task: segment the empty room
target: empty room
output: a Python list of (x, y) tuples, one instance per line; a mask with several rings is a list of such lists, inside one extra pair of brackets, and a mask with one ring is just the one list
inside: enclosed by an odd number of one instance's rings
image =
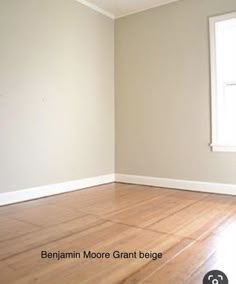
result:
[(236, 0), (0, 0), (0, 284), (122, 284), (235, 284), (236, 230)]

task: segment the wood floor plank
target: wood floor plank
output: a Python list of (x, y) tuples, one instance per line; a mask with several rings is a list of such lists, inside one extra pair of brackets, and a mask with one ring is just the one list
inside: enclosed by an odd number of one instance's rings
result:
[[(138, 283), (179, 284), (200, 284), (205, 273), (212, 269), (222, 269), (230, 276), (231, 283), (235, 283), (234, 258), (235, 254), (234, 241), (236, 237), (236, 197), (142, 186), (121, 184), (115, 183), (82, 190), (0, 208), (0, 283), (9, 284), (48, 283), (52, 284), (77, 283), (134, 284)], [(112, 254), (114, 250), (125, 252), (163, 252), (163, 258), (158, 260), (144, 259), (116, 259), (112, 257), (108, 259), (64, 259), (60, 260), (52, 259), (41, 259), (41, 250), (52, 252), (65, 252), (82, 251), (107, 252)]]
[(208, 260), (204, 263), (191, 275), (189, 277), (186, 281), (187, 284), (196, 284), (201, 283), (203, 279), (207, 272), (214, 270), (220, 270), (224, 272), (228, 278), (230, 284), (231, 283), (236, 283), (235, 262), (236, 249), (235, 244), (235, 234), (231, 235), (228, 235), (228, 237), (225, 237), (215, 238), (215, 244), (214, 242), (215, 252), (207, 259)]
[(212, 231), (220, 224), (229, 217), (232, 212), (231, 208), (228, 208), (228, 205), (220, 205), (214, 204), (214, 207), (210, 205), (208, 201), (203, 200), (196, 203), (177, 212), (171, 216), (168, 216), (164, 219), (149, 226), (148, 228), (153, 230), (177, 235), (190, 238), (197, 239), (203, 234), (207, 232)]
[(116, 222), (120, 222), (126, 224), (133, 225), (139, 227), (146, 227), (166, 217), (171, 215), (196, 202), (195, 200), (187, 199), (179, 199), (175, 197), (169, 196), (162, 196), (157, 199), (154, 198), (143, 203), (124, 210), (122, 212), (108, 215), (105, 217), (109, 220)]
[(54, 205), (66, 208), (70, 208), (88, 213), (89, 214), (95, 214), (103, 217), (109, 214), (113, 213), (117, 213), (124, 210), (136, 205), (155, 198), (159, 198), (163, 196), (166, 196), (171, 193), (161, 189), (147, 188), (139, 186), (133, 186), (129, 185), (126, 187), (123, 185), (117, 188), (112, 188), (109, 192), (109, 188), (98, 188), (98, 193), (91, 190), (88, 192), (84, 191), (80, 191), (76, 193), (72, 193), (74, 198), (65, 198), (61, 197), (59, 201), (59, 198)]
[(4, 283), (8, 284), (9, 282), (9, 284), (13, 282), (14, 280), (15, 282), (15, 271), (5, 264), (4, 262), (0, 261), (0, 283)]
[(157, 269), (154, 273), (149, 275), (142, 283), (148, 284), (152, 284), (156, 283), (167, 284), (171, 283), (180, 284), (186, 284), (194, 273), (202, 265), (206, 262), (209, 257), (214, 253), (216, 249), (215, 242), (216, 237), (210, 237), (201, 241), (197, 241), (191, 245), (185, 250), (180, 254), (176, 256), (176, 257), (159, 269)]
[(141, 282), (148, 277), (146, 276), (149, 275), (153, 273), (161, 267), (165, 265), (170, 259), (174, 258), (184, 250), (190, 245), (194, 242), (193, 241), (188, 239), (182, 239), (172, 247), (165, 252), (165, 258), (162, 259), (157, 262), (153, 261), (149, 262), (144, 266), (140, 269), (139, 269), (134, 273), (128, 276), (127, 277), (122, 283), (125, 284), (132, 284)]
[(18, 237), (26, 234), (31, 232), (39, 230), (39, 227), (35, 225), (22, 221), (13, 219), (6, 217), (0, 217), (0, 243), (8, 239), (10, 239)]
[(43, 206), (38, 206), (30, 208), (25, 208), (21, 210), (17, 210), (16, 212), (8, 214), (9, 218), (13, 218), (17, 220), (28, 222), (43, 227), (47, 227), (74, 219), (77, 217), (81, 217), (86, 215), (86, 213), (80, 212), (76, 212), (72, 210), (69, 208), (61, 208), (53, 205), (49, 205), (47, 204)]
[(105, 222), (103, 220), (91, 215), (85, 215), (87, 216), (79, 217), (70, 221), (50, 227), (44, 228), (41, 229), (23, 236), (19, 236), (16, 241), (15, 239), (11, 239), (0, 243), (0, 260), (8, 258), (18, 254), (24, 252), (51, 242), (55, 242), (61, 239), (72, 235), (73, 234), (81, 232), (90, 228), (94, 226), (97, 226)]
[[(225, 220), (213, 230), (213, 233), (216, 234), (227, 237), (233, 235), (236, 237), (236, 210), (234, 210), (233, 213), (229, 214), (229, 218), (228, 216), (226, 220)], [(227, 211), (228, 212), (224, 214), (226, 214), (229, 212)]]
[[(165, 258), (165, 252), (173, 246), (181, 242), (180, 238), (173, 236), (166, 236), (165, 234), (157, 233), (141, 229), (133, 228), (125, 225), (117, 224), (110, 222), (105, 223), (67, 238), (64, 238), (54, 243), (47, 244), (39, 248), (27, 252), (23, 254), (7, 260), (6, 263), (12, 268), (21, 273), (16, 276), (16, 283), (26, 283), (32, 279), (32, 270), (34, 271), (33, 275), (38, 279), (38, 283), (65, 283), (65, 278), (68, 283), (110, 283), (122, 281), (126, 279), (127, 275), (132, 274), (150, 262), (150, 259), (116, 259), (112, 258), (103, 260), (79, 259), (67, 259), (62, 261), (43, 259), (39, 258), (41, 250), (54, 251), (60, 250), (67, 251), (81, 251), (84, 249), (88, 249), (99, 252), (109, 252), (112, 254), (114, 250), (129, 252), (137, 251), (141, 250), (145, 252), (163, 252)], [(188, 240), (185, 245), (192, 241)]]

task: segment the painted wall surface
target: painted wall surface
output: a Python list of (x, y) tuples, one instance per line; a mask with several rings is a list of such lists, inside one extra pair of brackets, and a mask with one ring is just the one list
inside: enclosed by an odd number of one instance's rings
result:
[(152, 9), (117, 20), (115, 24), (115, 36), (116, 124), (116, 173), (179, 179), (225, 183), (236, 183), (236, 153), (213, 153), (209, 145), (211, 141), (210, 82), (209, 22), (209, 17), (236, 11), (236, 0), (183, 0), (168, 5)]
[(0, 4), (0, 192), (12, 191), (27, 188), (113, 173), (114, 167), (114, 21), (84, 6), (73, 0), (2, 0)]
[[(213, 153), (208, 145), (211, 141), (210, 104), (210, 65), (208, 17), (236, 11), (236, 0), (183, 0), (115, 20), (115, 44), (114, 40), (114, 21), (73, 0), (5, 0), (0, 2), (0, 192), (5, 192), (108, 174), (115, 172), (124, 174), (236, 184), (236, 153)], [(115, 136), (114, 133), (114, 43), (115, 49)], [(116, 164), (114, 170), (114, 141), (116, 150), (115, 156)]]

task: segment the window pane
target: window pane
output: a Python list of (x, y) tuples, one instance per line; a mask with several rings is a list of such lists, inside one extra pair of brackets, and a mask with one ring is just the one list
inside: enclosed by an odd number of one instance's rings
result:
[(233, 18), (228, 20), (217, 22), (215, 31), (216, 33), (216, 66), (217, 92), (216, 96), (217, 108), (217, 143), (221, 145), (236, 145), (236, 19)]

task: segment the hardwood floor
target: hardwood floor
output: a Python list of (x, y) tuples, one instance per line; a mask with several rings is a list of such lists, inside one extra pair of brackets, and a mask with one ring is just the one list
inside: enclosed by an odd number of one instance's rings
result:
[[(0, 208), (0, 283), (51, 283), (77, 283), (117, 283), (200, 284), (205, 274), (209, 271), (215, 269), (222, 270), (228, 275), (229, 283), (236, 283), (235, 261), (236, 251), (235, 241), (236, 237), (236, 197), (149, 187), (116, 183), (18, 204)], [(54, 252), (81, 252), (81, 258), (73, 258), (59, 259), (41, 258), (41, 251)], [(110, 253), (110, 258), (96, 259), (83, 257), (83, 251)], [(114, 251), (136, 253), (136, 258), (129, 258), (113, 256)], [(163, 253), (163, 258), (152, 260), (153, 253)], [(139, 251), (149, 253), (147, 258), (139, 258)]]

